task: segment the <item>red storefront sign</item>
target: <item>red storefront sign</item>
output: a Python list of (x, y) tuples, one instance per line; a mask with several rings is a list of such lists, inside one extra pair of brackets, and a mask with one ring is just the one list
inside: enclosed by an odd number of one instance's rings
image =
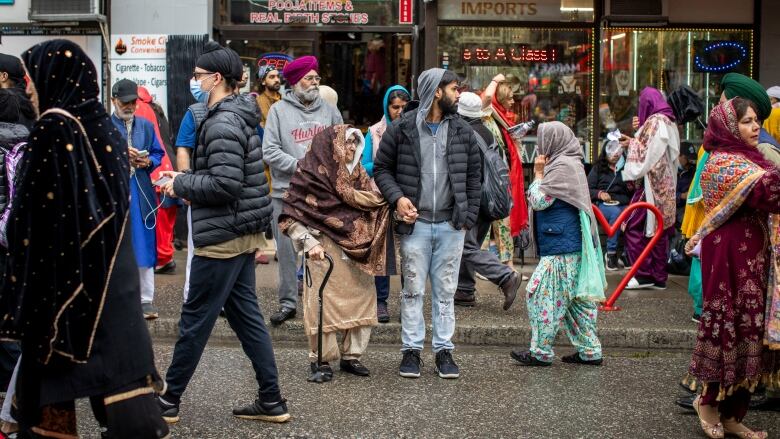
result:
[(399, 0), (399, 24), (413, 24), (413, 8), (414, 0)]

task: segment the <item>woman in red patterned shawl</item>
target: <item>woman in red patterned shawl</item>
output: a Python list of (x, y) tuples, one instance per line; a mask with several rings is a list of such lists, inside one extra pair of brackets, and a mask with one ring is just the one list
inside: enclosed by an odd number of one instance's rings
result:
[(768, 348), (780, 348), (765, 341), (765, 305), (770, 269), (777, 265), (770, 263), (770, 245), (777, 245), (777, 215), (780, 211), (780, 171), (757, 150), (760, 126), (753, 103), (740, 97), (720, 104), (712, 110), (703, 148), (711, 154), (700, 177), (706, 215), (701, 227), (688, 244), (689, 251), (700, 242), (704, 303), (697, 341), (689, 369), (689, 378), (702, 384), (702, 393), (693, 403), (707, 437), (722, 437), (727, 433), (746, 438), (766, 438), (766, 432), (753, 432), (741, 423), (747, 411), (751, 394), (761, 381), (770, 387), (778, 385), (778, 365)]

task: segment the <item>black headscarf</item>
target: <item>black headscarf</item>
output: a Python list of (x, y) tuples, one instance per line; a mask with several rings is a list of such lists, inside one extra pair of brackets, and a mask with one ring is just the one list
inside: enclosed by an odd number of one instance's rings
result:
[(56, 355), (77, 362), (84, 362), (89, 358), (93, 339), (101, 314), (118, 247), (125, 230), (129, 200), (129, 167), (126, 145), (98, 100), (98, 82), (94, 65), (78, 45), (66, 40), (52, 40), (34, 46), (23, 54), (23, 60), (38, 91), (41, 112), (57, 107), (67, 111), (80, 120), (88, 137), (88, 142), (77, 122), (61, 114), (51, 113), (42, 116), (35, 124), (29, 138), (29, 144), (18, 175), (17, 195), (8, 228), (9, 258), (0, 298), (0, 310), (4, 316), (0, 326), (0, 337), (21, 340), (24, 355), (46, 364)]
[(243, 65), (239, 55), (232, 49), (223, 47), (214, 41), (210, 41), (205, 44), (203, 54), (196, 60), (196, 66), (210, 72), (219, 73), (227, 79), (241, 80), (243, 73)]

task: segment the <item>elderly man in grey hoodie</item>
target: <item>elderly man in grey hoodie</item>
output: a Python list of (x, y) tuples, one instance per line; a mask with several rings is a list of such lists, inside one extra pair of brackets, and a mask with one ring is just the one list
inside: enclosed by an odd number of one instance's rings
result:
[(277, 326), (287, 320), (295, 317), (298, 299), (298, 286), (296, 253), (289, 237), (279, 231), (278, 218), (281, 213), (283, 205), (282, 198), (297, 167), (298, 160), (302, 158), (315, 136), (329, 126), (342, 124), (343, 120), (337, 109), (321, 99), (319, 91), (320, 77), (317, 72), (319, 63), (314, 56), (303, 56), (284, 66), (283, 74), (292, 88), (286, 91), (281, 100), (272, 106), (267, 117), (263, 141), (263, 159), (270, 169), (273, 183), (271, 195), (273, 208), (272, 229), (277, 248), (279, 283), (278, 293), (280, 309), (270, 317), (272, 325)]
[(401, 376), (411, 378), (420, 377), (420, 357), (425, 337), (425, 325), (422, 307), (427, 278), (432, 282), (432, 341), (437, 374), (442, 378), (459, 378), (459, 369), (452, 356), (453, 344), (451, 340), (455, 328), (454, 298), (466, 230), (475, 225), (479, 210), (481, 189), (481, 160), (476, 135), (470, 126), (456, 114), (459, 96), (457, 75), (443, 69), (431, 69), (422, 73), (418, 82), (419, 107), (404, 114), (387, 128), (380, 143), (374, 165), (375, 181), (384, 196), (395, 208), (402, 260), (402, 270), (405, 282), (401, 300), (403, 357), (399, 370)]

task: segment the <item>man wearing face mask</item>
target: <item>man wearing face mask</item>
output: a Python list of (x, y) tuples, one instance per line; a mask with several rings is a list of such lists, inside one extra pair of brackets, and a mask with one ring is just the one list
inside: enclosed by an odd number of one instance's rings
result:
[(150, 175), (153, 170), (159, 166), (164, 155), (164, 151), (158, 140), (152, 123), (145, 119), (134, 116), (137, 109), (138, 88), (136, 83), (123, 78), (112, 86), (112, 101), (114, 112), (111, 117), (113, 124), (128, 144), (128, 153), (131, 167), (131, 178), (130, 221), (132, 229), (133, 246), (140, 275), (142, 309), (146, 319), (155, 319), (159, 315), (153, 304), (154, 294), (154, 269), (157, 261), (156, 240), (156, 198)]
[(258, 305), (255, 288), (254, 254), (263, 244), (263, 233), (268, 227), (272, 210), (265, 178), (262, 171), (262, 150), (256, 128), (258, 121), (257, 107), (254, 98), (236, 94), (236, 84), (242, 74), (241, 60), (237, 53), (214, 42), (208, 42), (196, 63), (193, 75), (204, 91), (208, 92), (208, 115), (199, 128), (192, 169), (184, 173), (172, 172), (163, 173), (173, 179), (163, 187), (169, 196), (181, 197), (191, 202), (195, 255), (192, 261), (189, 298), (182, 306), (180, 333), (166, 377), (168, 390), (159, 400), (165, 419), (170, 422), (178, 421), (181, 398), (198, 364), (221, 309), (240, 341), (254, 368), (259, 388), (258, 397), (253, 403), (233, 410), (233, 415), (240, 418), (279, 422), (286, 422), (290, 417), (278, 386), (278, 374), (270, 338)]
[(271, 316), (271, 323), (276, 326), (287, 320), (295, 317), (298, 298), (298, 286), (296, 253), (291, 239), (279, 231), (278, 218), (281, 213), (283, 204), (282, 199), (299, 160), (303, 157), (313, 138), (327, 127), (342, 124), (343, 120), (337, 109), (327, 104), (320, 98), (319, 91), (320, 77), (318, 73), (318, 60), (312, 56), (303, 56), (289, 63), (284, 67), (283, 74), (292, 88), (286, 91), (281, 100), (270, 107), (264, 127), (263, 150), (264, 161), (270, 168), (273, 183), (271, 193), (273, 207), (272, 230), (276, 241), (279, 272), (279, 310)]
[(421, 353), (425, 338), (423, 307), (427, 278), (432, 280), (432, 341), (437, 374), (443, 379), (459, 378), (459, 369), (452, 356), (453, 344), (451, 340), (455, 327), (454, 299), (465, 234), (477, 222), (481, 195), (481, 157), (476, 132), (456, 113), (459, 99), (458, 78), (453, 72), (435, 68), (421, 73), (418, 83), (419, 107), (405, 113), (389, 126), (382, 137), (374, 164), (375, 181), (386, 200), (395, 208), (402, 260), (402, 273), (405, 281), (401, 299), (403, 357), (399, 370), (401, 377), (414, 378), (420, 377)]

